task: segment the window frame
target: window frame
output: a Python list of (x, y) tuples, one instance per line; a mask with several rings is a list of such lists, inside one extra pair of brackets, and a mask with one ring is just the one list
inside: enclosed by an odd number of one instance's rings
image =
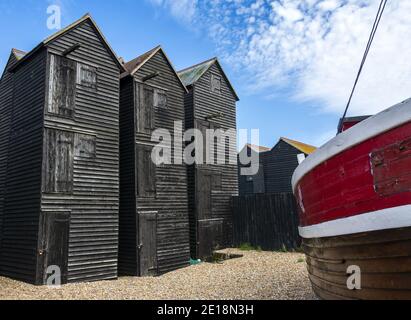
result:
[[(74, 139), (74, 157), (82, 159), (96, 159), (97, 155), (97, 136), (93, 134), (77, 133), (76, 132)], [(82, 138), (85, 138), (82, 140), (85, 140), (92, 141), (94, 149), (92, 153), (89, 156), (84, 154), (88, 152), (80, 152), (83, 150), (79, 150), (78, 147)]]
[[(155, 109), (160, 110), (165, 110), (169, 109), (169, 102), (168, 95), (167, 91), (159, 89), (154, 88), (153, 105)], [(161, 95), (165, 97), (165, 105), (161, 106), (159, 103), (160, 101), (159, 96)]]
[[(77, 70), (76, 85), (80, 86), (81, 88), (89, 91), (96, 92), (98, 91), (99, 71), (99, 68), (95, 66), (83, 63), (78, 62), (77, 65)], [(89, 85), (87, 83), (83, 83), (81, 78), (83, 69), (82, 67), (85, 67), (86, 71), (88, 71), (93, 70), (95, 74), (95, 82), (93, 86), (93, 84)]]
[[(216, 74), (211, 74), (210, 87), (210, 89), (212, 93), (216, 93), (221, 94), (222, 92), (222, 77), (220, 76), (214, 75)], [(218, 86), (216, 86), (214, 85), (216, 80), (218, 81)]]

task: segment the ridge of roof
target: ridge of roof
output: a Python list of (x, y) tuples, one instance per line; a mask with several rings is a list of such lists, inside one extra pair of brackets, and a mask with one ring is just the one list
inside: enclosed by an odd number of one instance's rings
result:
[(224, 71), (217, 57), (212, 58), (179, 71), (178, 74), (182, 80), (185, 86), (190, 86), (196, 83), (209, 69), (212, 65), (216, 63), (220, 69), (222, 73), (234, 95), (237, 101), (241, 100), (240, 99), (230, 81)]
[(30, 51), (23, 56), (16, 65), (12, 68), (13, 70), (17, 67), (24, 61), (28, 59), (40, 49), (48, 44), (52, 41), (63, 35), (87, 20), (89, 20), (101, 38), (103, 42), (119, 67), (121, 71), (124, 71), (124, 67), (123, 65), (110, 45), (98, 26), (92, 17), (89, 13), (87, 13), (79, 19), (70, 24), (64, 28), (51, 35), (41, 42), (35, 47)]
[(132, 75), (136, 72), (153, 56), (161, 49), (160, 45), (138, 56), (132, 60), (128, 62), (124, 63), (124, 68), (126, 69), (126, 73)]
[(317, 147), (304, 143), (294, 140), (283, 137), (281, 137), (280, 140), (281, 142), (281, 140), (297, 149), (302, 152), (308, 155), (312, 154), (313, 153), (317, 150)]
[(178, 79), (183, 88), (186, 92), (188, 92), (187, 88), (183, 82), (182, 81), (179, 75), (173, 65), (171, 61), (164, 50), (161, 45), (159, 45), (154, 48), (141, 55), (134, 59), (124, 64), (124, 67), (126, 71), (121, 76), (122, 79), (128, 75), (133, 75), (147, 62), (160, 51), (163, 53), (166, 59), (167, 63), (168, 63)]
[(269, 147), (261, 146), (256, 145), (248, 143), (247, 145), (246, 143), (246, 146), (254, 150), (254, 151), (261, 152), (259, 153), (271, 150)]
[(185, 68), (177, 72), (180, 73), (184, 73), (191, 69), (195, 68), (208, 63), (212, 62), (214, 63), (217, 59), (217, 57), (213, 57), (213, 58), (205, 60), (206, 61), (201, 62), (191, 66)]

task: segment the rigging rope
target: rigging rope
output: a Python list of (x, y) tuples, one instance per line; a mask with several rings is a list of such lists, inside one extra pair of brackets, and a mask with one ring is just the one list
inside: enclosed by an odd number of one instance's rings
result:
[(386, 6), (387, 0), (381, 0), (377, 14), (376, 18), (375, 18), (372, 30), (362, 59), (360, 67), (358, 72), (347, 104), (342, 118), (340, 122), (339, 128), (338, 132), (340, 133), (349, 108), (356, 88), (361, 74), (367, 58), (369, 52), (376, 33), (380, 22), (384, 11)]

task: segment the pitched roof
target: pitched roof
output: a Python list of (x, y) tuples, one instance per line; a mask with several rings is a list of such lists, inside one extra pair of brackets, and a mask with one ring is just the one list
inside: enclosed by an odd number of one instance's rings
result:
[(203, 62), (187, 68), (180, 71), (178, 73), (183, 82), (186, 87), (190, 86), (194, 84), (201, 79), (202, 76), (209, 70), (212, 65), (217, 64), (221, 71), (228, 84), (238, 102), (239, 98), (234, 88), (226, 75), (217, 58), (214, 58), (210, 59)]
[(132, 75), (136, 72), (153, 56), (161, 49), (161, 46), (158, 46), (154, 48), (145, 53), (130, 61), (124, 64), (125, 69), (127, 74), (131, 74)]
[(214, 58), (213, 58), (208, 60), (190, 67), (189, 67), (178, 72), (183, 82), (186, 86), (189, 86), (197, 82), (207, 71), (215, 62), (218, 59)]
[(159, 52), (161, 51), (165, 57), (168, 63), (178, 79), (180, 83), (187, 93), (187, 89), (174, 67), (167, 55), (160, 45), (156, 47), (143, 54), (132, 60), (124, 64), (124, 67), (126, 71), (121, 75), (121, 79), (128, 75), (133, 75), (147, 62)]
[(122, 71), (124, 71), (124, 67), (104, 36), (99, 28), (89, 13), (88, 13), (73, 23), (64, 28), (50, 36), (44, 40), (33, 49), (20, 58), (19, 61), (13, 68), (14, 69), (20, 65), (24, 61), (28, 59), (39, 50), (50, 43), (73, 29), (85, 21), (89, 20), (98, 33), (109, 52)]
[(4, 81), (3, 80), (3, 79), (9, 70), (10, 68), (18, 59), (15, 54), (14, 51), (16, 49), (12, 49), (7, 61), (7, 62), (2, 73), (0, 77), (0, 82)]
[(18, 60), (22, 59), (27, 53), (23, 51), (13, 48), (12, 51), (12, 52), (16, 58)]
[(297, 141), (282, 137), (282, 138), (279, 139), (281, 140), (297, 149), (302, 152), (308, 155), (311, 154), (317, 150), (317, 148), (311, 145), (310, 145)]
[(263, 146), (259, 146), (251, 144), (246, 144), (246, 148), (247, 147), (255, 151), (260, 153), (263, 152), (271, 150), (270, 148)]

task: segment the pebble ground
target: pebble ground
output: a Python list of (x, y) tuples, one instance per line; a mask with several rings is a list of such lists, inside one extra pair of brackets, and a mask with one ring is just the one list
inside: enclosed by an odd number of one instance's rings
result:
[(304, 255), (299, 253), (280, 253), (274, 252), (240, 251), (236, 249), (226, 249), (225, 252), (244, 255), (243, 257), (229, 260), (219, 263), (203, 263), (175, 271), (162, 276), (153, 278), (121, 277), (117, 280), (64, 285), (60, 288), (39, 287), (0, 277), (0, 300), (147, 300), (160, 300), (164, 299), (181, 300), (231, 300), (235, 299), (242, 300), (250, 299), (263, 300), (309, 300), (316, 299), (309, 282), (305, 262)]

